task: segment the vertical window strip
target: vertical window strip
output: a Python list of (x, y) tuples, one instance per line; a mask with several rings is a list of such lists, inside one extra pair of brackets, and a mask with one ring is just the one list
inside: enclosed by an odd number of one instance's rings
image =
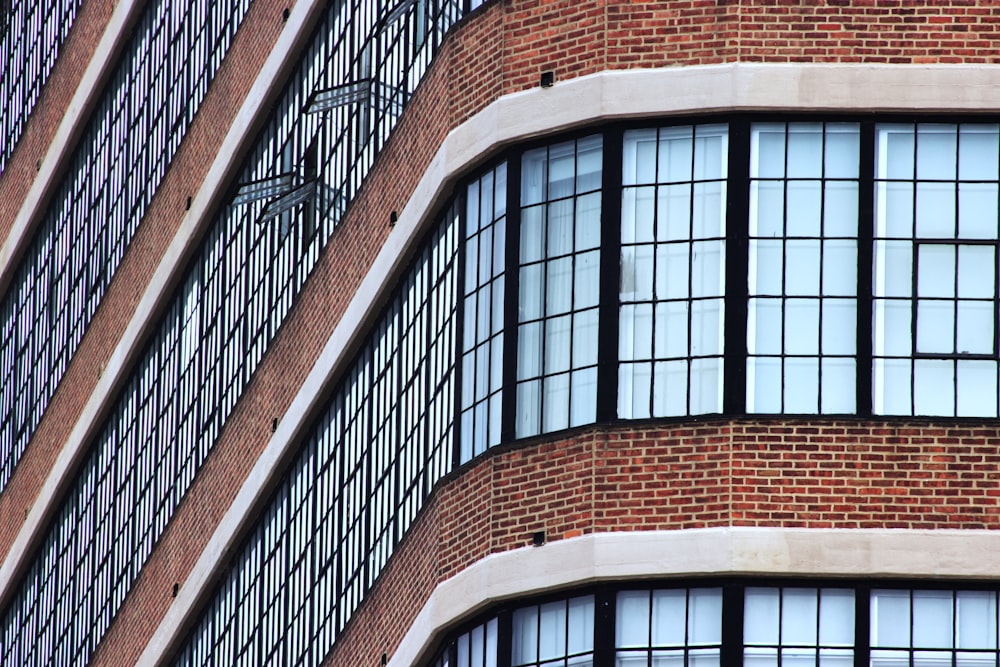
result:
[(749, 295), (747, 325), (747, 412), (770, 413), (852, 413), (856, 411), (856, 364), (858, 229), (859, 125), (851, 123), (756, 123), (751, 126), (749, 246)]
[(879, 123), (876, 128), (874, 308), (873, 391), (874, 413), (994, 417), (998, 414), (997, 311), (998, 249), (997, 214), (1000, 191), (1000, 130), (997, 125), (919, 124)]
[(598, 135), (528, 151), (522, 157), (521, 176), (520, 235), (518, 288), (516, 436), (520, 438), (592, 422), (596, 416), (597, 394), (597, 333), (600, 275), (602, 136)]
[(465, 192), (466, 209), (464, 242), (465, 264), (463, 307), (464, 315), (462, 352), (461, 441), (460, 463), (467, 461), (500, 443), (502, 406), (506, 243), (507, 171), (504, 163), (468, 185)]
[(618, 417), (623, 418), (646, 418), (722, 412), (725, 273), (725, 216), (728, 139), (726, 126), (707, 124), (625, 132), (623, 162), (621, 279), (620, 284)]

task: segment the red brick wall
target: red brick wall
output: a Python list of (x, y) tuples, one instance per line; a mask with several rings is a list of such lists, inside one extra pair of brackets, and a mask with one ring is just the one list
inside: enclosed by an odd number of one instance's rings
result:
[[(966, 31), (936, 21), (943, 15), (913, 2), (885, 13), (887, 3), (703, 2), (667, 2), (503, 0), (473, 16), (447, 43), (396, 131), (230, 419), (216, 447), (146, 567), (99, 652), (97, 664), (132, 664), (168, 607), (173, 583), (184, 581), (269, 438), (271, 420), (284, 414), (390, 230), (389, 213), (402, 209), (447, 132), (503, 94), (536, 87), (541, 71), (554, 70), (557, 81), (608, 68), (651, 67), (743, 60), (906, 61), (990, 58), (977, 45), (990, 38), (1000, 18), (971, 12), (977, 5), (963, 2)], [(969, 527), (996, 526), (988, 442), (1000, 433), (976, 435), (982, 439), (970, 461), (964, 444), (920, 443), (905, 435), (905, 447), (878, 425), (809, 423), (777, 428), (723, 422), (707, 425), (605, 432), (597, 430), (488, 458), (443, 489), (390, 569), (379, 589), (394, 597), (403, 581), (414, 591), (403, 604), (391, 597), (361, 609), (359, 618), (386, 614), (393, 625), (354, 623), (351, 633), (364, 633), (389, 654), (433, 585), (487, 554), (528, 544), (534, 531), (544, 528), (550, 540), (597, 531), (684, 528), (719, 525), (888, 525)], [(167, 243), (183, 218), (183, 201), (196, 189), (223, 133), (279, 31), (282, 2), (256, 0), (220, 76), (148, 215), (16, 475), (0, 499), (0, 553), (6, 553), (47, 470), (51, 467)], [(332, 660), (338, 664), (367, 664), (370, 648), (347, 639)], [(854, 46), (858, 38), (887, 45), (869, 56)], [(935, 47), (945, 33), (962, 34), (961, 44)], [(364, 654), (365, 660), (338, 662), (338, 656)], [(965, 465), (981, 476), (966, 488), (968, 472)]]
[(706, 423), (657, 427), (589, 428), (569, 438), (547, 440), (494, 452), (440, 487), (325, 665), (373, 664), (381, 651), (391, 656), (435, 586), (486, 556), (530, 545), (534, 531), (545, 531), (548, 542), (594, 533), (736, 526), (834, 528), (1000, 529), (1000, 452), (1000, 424), (937, 426), (924, 422), (897, 423), (809, 419), (721, 420)]

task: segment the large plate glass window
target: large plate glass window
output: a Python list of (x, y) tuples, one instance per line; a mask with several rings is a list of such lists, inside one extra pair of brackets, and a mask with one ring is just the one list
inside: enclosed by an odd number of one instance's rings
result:
[(1000, 132), (997, 125), (916, 124), (881, 124), (877, 126), (874, 273), (873, 409), (875, 413), (997, 417), (997, 305), (998, 175)]
[(846, 123), (756, 123), (751, 128), (747, 350), (747, 411), (762, 413), (850, 413), (856, 410), (856, 371), (859, 139), (859, 125)]
[(725, 267), (725, 216), (728, 132), (726, 125), (703, 125), (629, 131), (624, 134), (622, 191), (618, 417), (643, 418), (722, 412)]

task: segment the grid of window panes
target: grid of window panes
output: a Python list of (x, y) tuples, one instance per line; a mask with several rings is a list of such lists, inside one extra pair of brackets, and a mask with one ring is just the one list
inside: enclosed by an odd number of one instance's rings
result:
[(623, 591), (617, 594), (615, 630), (615, 667), (719, 667), (722, 638), (722, 589), (718, 588), (678, 589)]
[(0, 175), (4, 172), (7, 163), (24, 130), (58, 57), (61, 48), (75, 20), (82, 0), (55, 0), (47, 3), (16, 2), (0, 4)]
[(624, 134), (622, 188), (619, 347), (618, 417), (643, 418), (722, 412), (726, 226), (725, 222), (728, 134), (726, 125), (699, 125), (628, 131)]
[(253, 663), (319, 664), (365, 597), (441, 476), (450, 469), (456, 327), (458, 214), (455, 208), (448, 211), (416, 259), (312, 434), (215, 597), (210, 612), (201, 620), (177, 664), (202, 664), (208, 653), (233, 657)]
[(602, 136), (598, 135), (525, 151), (521, 164), (519, 276), (517, 343), (516, 435), (523, 437), (592, 422), (596, 418), (601, 224)]
[(990, 124), (884, 124), (876, 125), (875, 170), (876, 183), (875, 222), (873, 391), (874, 409), (877, 413), (958, 416), (997, 416), (997, 361), (998, 201), (1000, 128)]
[(855, 593), (852, 589), (775, 587), (771, 588), (747, 588), (744, 593), (743, 663), (745, 667), (853, 667), (855, 649)]
[[(334, 4), (322, 18), (312, 41), (250, 157), (243, 181), (291, 172), (304, 176), (317, 168), (316, 200), (270, 217), (265, 200), (225, 207), (190, 265), (158, 329), (124, 387), (33, 562), (45, 564), (31, 572), (3, 614), (3, 659), (51, 646), (48, 631), (84, 659), (96, 647), (217, 438), (225, 422), (284, 319), (347, 202), (356, 191), (371, 162), (352, 158), (372, 126), (367, 102), (351, 111), (304, 112), (314, 91), (330, 80), (356, 78), (370, 44), (384, 38), (386, 8), (379, 16), (370, 2)], [(396, 536), (375, 548), (369, 541), (369, 498), (372, 471), (369, 457), (370, 389), (365, 382), (363, 391), (348, 392), (343, 492), (351, 500), (340, 504), (338, 547), (344, 554), (334, 574), (343, 625), (377, 574), (365, 568), (374, 553), (387, 560)], [(453, 423), (456, 277), (450, 252), (456, 252), (458, 229), (440, 234), (448, 249), (430, 251), (435, 266), (447, 275), (433, 285), (434, 323), (441, 328), (431, 333), (434, 370), (423, 382), (433, 389), (432, 436), (425, 436), (424, 465), (408, 467), (407, 474), (426, 477), (425, 484), (409, 479), (408, 509), (397, 512), (404, 526), (415, 516), (414, 498), (429, 491), (451, 461), (450, 432)], [(443, 31), (460, 16), (463, 8), (451, 2), (415, 3), (436, 20), (437, 31), (416, 49), (437, 49)], [(384, 535), (392, 532), (392, 508), (380, 503), (397, 502), (394, 471), (375, 505)], [(1, 352), (5, 370), (28, 365), (20, 349), (11, 344)], [(209, 12), (205, 18), (224, 31), (233, 31), (235, 10), (222, 19)], [(218, 39), (207, 57), (217, 68), (226, 40)], [(94, 584), (76, 577), (84, 564), (94, 570)], [(398, 20), (411, 29), (418, 19), (412, 8)], [(37, 317), (33, 300), (16, 317)], [(384, 354), (397, 387), (395, 355)], [(5, 317), (0, 330), (13, 331), (19, 322)], [(411, 49), (406, 72), (413, 71), (418, 53)], [(61, 612), (67, 604), (77, 611), (71, 618)], [(370, 359), (361, 375), (374, 377)], [(389, 470), (390, 464), (379, 458), (379, 472)], [(325, 183), (349, 183), (350, 187), (330, 188)], [(55, 591), (61, 591), (59, 610), (54, 605)], [(385, 405), (397, 411), (398, 396)], [(12, 392), (0, 406), (13, 406)], [(77, 242), (75, 248), (87, 251), (89, 244)]]
[(0, 337), (0, 491), (6, 485), (73, 356), (167, 169), (194, 117), (252, 0), (217, 0), (192, 6), (178, 0), (161, 0), (152, 4), (140, 17), (132, 39), (111, 78), (73, 156), (70, 169), (60, 185), (0, 304), (0, 329), (11, 334)]
[(593, 595), (550, 602), (535, 606), (522, 607), (513, 612), (511, 622), (511, 667), (588, 667), (593, 664), (594, 652), (594, 634), (595, 600)]
[(504, 162), (466, 187), (466, 204), (464, 246), (465, 272), (463, 294), (464, 323), (463, 334), (460, 459), (464, 462), (500, 443), (501, 407), (502, 400), (505, 290), (507, 169)]
[(853, 413), (856, 408), (858, 210), (860, 127), (853, 123), (756, 123), (751, 126), (747, 348), (747, 412), (770, 413)]
[(871, 667), (995, 667), (998, 663), (997, 626), (997, 591), (909, 590), (873, 590), (871, 594)]

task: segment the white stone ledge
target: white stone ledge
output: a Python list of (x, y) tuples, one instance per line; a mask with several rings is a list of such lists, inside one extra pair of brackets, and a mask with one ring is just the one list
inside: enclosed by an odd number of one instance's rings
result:
[(731, 575), (796, 577), (901, 578), (995, 579), (1000, 563), (1000, 531), (974, 530), (837, 530), (769, 528), (716, 528), (672, 531), (600, 533), (487, 556), (435, 587), (389, 662), (389, 667), (410, 667), (425, 659), (449, 627), (500, 601), (604, 581), (622, 581), (658, 578), (672, 579)]

